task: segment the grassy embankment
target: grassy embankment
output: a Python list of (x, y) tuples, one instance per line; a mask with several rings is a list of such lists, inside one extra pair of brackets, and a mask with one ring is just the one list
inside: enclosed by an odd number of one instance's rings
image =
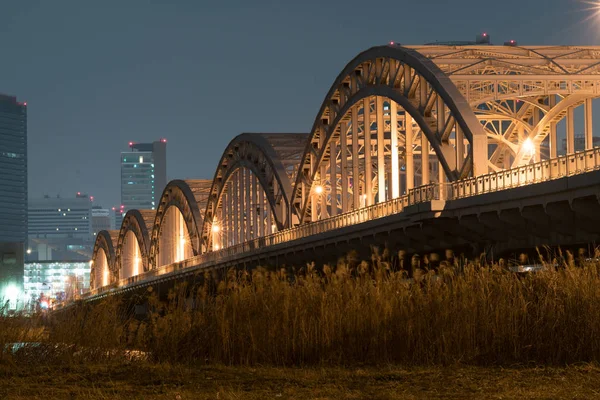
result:
[[(585, 377), (598, 377), (599, 370), (594, 365), (600, 358), (600, 263), (591, 262), (579, 267), (568, 265), (525, 276), (518, 276), (497, 267), (442, 265), (435, 271), (416, 270), (412, 281), (406, 280), (406, 271), (393, 271), (388, 262), (375, 255), (371, 262), (354, 265), (344, 261), (334, 268), (326, 267), (321, 271), (308, 267), (293, 274), (258, 269), (251, 273), (231, 271), (221, 282), (209, 281), (192, 292), (184, 288), (173, 292), (168, 303), (160, 303), (150, 295), (151, 313), (146, 320), (140, 321), (121, 313), (124, 308), (112, 298), (92, 307), (80, 303), (58, 318), (3, 318), (0, 323), (0, 362), (6, 379), (19, 383), (18, 371), (27, 371), (26, 367), (67, 366), (77, 372), (116, 364), (115, 371), (127, 364), (132, 371), (147, 370), (159, 377), (161, 368), (180, 368), (182, 380), (194, 386), (194, 380), (211, 373), (222, 376), (217, 384), (203, 382), (199, 385), (214, 391), (223, 383), (223, 395), (241, 393), (256, 383), (258, 390), (273, 390), (263, 378), (256, 378), (253, 368), (260, 366), (259, 373), (274, 374), (290, 381), (298, 392), (317, 385), (301, 378), (338, 375), (337, 369), (346, 368), (336, 380), (340, 395), (355, 384), (368, 390), (371, 385), (394, 391), (404, 388), (418, 375), (422, 384), (439, 394), (442, 387), (426, 379), (443, 382), (450, 375), (465, 372), (446, 382), (465, 395), (471, 390), (463, 381), (472, 381), (473, 395), (487, 384), (478, 381), (479, 375), (504, 388), (508, 396), (516, 396), (523, 384), (540, 385), (547, 370), (518, 369), (500, 373), (499, 366), (558, 366), (550, 375), (568, 377), (569, 382), (545, 382), (548, 389), (577, 391), (573, 384), (587, 382), (588, 386), (578, 388), (588, 394), (599, 393), (600, 386)], [(24, 341), (44, 344), (12, 353), (4, 344)], [(149, 356), (147, 361), (128, 361), (127, 348), (143, 351)], [(585, 367), (561, 369), (564, 365), (585, 363)], [(528, 384), (520, 381), (525, 375), (533, 379)], [(305, 367), (301, 371), (279, 367)], [(132, 382), (125, 378), (124, 391)], [(357, 366), (366, 366), (363, 372), (357, 371)], [(335, 392), (323, 392), (326, 398)]]

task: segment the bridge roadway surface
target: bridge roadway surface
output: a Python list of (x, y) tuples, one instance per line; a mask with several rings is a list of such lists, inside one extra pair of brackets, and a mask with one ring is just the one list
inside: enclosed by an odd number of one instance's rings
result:
[[(452, 249), (470, 255), (485, 250), (499, 256), (515, 250), (543, 246), (589, 245), (594, 243), (600, 238), (600, 170), (596, 166), (600, 156), (600, 148), (507, 171), (443, 186), (433, 185), (415, 190), (412, 196), (422, 196), (424, 200), (402, 198), (362, 209), (364, 222), (348, 220), (354, 212), (301, 227), (307, 235), (276, 243), (277, 237), (286, 236), (283, 232), (219, 251), (201, 255), (123, 280), (89, 293), (85, 298), (91, 300), (109, 295), (137, 291), (148, 286), (171, 287), (174, 283), (194, 279), (201, 273), (230, 268), (252, 268), (258, 266), (288, 266), (301, 267), (310, 262), (334, 262), (352, 250), (357, 250), (362, 259), (368, 259), (372, 246), (387, 247), (393, 251), (403, 250), (410, 254), (424, 254)], [(521, 176), (517, 187), (502, 189), (496, 187), (502, 176), (507, 176)], [(570, 171), (563, 167), (586, 159), (586, 154), (588, 159), (597, 161)], [(549, 174), (539, 173), (551, 164), (564, 166)], [(468, 194), (476, 186), (487, 193)], [(319, 233), (310, 234), (311, 225)], [(377, 217), (386, 213), (390, 215)]]

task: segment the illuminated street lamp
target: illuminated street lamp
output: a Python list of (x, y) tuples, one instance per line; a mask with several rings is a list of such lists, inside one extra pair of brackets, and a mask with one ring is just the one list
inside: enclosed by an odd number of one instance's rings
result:
[(219, 237), (220, 227), (218, 222), (215, 217), (213, 221), (211, 229), (212, 233), (212, 236), (213, 250), (216, 251), (220, 249), (219, 242)]
[(317, 185), (315, 188), (315, 193), (320, 195), (321, 194), (323, 193), (324, 189), (322, 185)]
[(535, 154), (536, 152), (535, 145), (531, 139), (532, 138), (527, 138), (523, 143), (522, 145), (523, 151), (526, 155), (527, 154), (533, 158), (535, 163)]

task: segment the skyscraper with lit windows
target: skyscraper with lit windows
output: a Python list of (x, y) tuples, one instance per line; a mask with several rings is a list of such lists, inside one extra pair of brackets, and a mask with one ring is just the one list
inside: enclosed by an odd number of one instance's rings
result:
[(130, 151), (121, 152), (121, 203), (124, 213), (131, 209), (155, 209), (158, 203), (167, 182), (166, 173), (166, 139), (161, 139), (152, 143), (141, 143), (129, 142)]
[(24, 245), (27, 235), (27, 110), (26, 103), (17, 102), (16, 97), (0, 94), (0, 298), (11, 297), (17, 291), (22, 292), (24, 260)]

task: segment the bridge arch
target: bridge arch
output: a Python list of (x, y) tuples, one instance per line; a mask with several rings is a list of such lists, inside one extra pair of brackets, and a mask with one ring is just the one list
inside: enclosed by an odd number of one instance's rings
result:
[[(489, 139), (489, 169), (495, 171), (520, 166), (536, 160), (556, 157), (560, 150), (559, 136), (566, 136), (566, 152), (571, 153), (576, 150), (589, 149), (595, 146), (592, 130), (592, 101), (600, 96), (600, 52), (597, 47), (579, 46), (493, 46), (483, 45), (465, 46), (425, 45), (408, 47), (417, 51), (434, 62), (452, 81), (471, 107), (483, 125)], [(583, 135), (575, 139), (576, 127), (583, 125)], [(576, 111), (582, 105), (583, 113)]]
[(200, 236), (200, 231), (203, 219), (200, 212), (199, 203), (192, 188), (203, 188), (207, 186), (204, 180), (187, 181), (181, 180), (174, 180), (169, 182), (164, 190), (157, 208), (151, 235), (149, 263), (151, 269), (174, 263), (201, 253)]
[(149, 270), (149, 230), (154, 214), (154, 210), (129, 210), (123, 219), (119, 235), (115, 252), (116, 256), (116, 263), (119, 273), (119, 279), (125, 279), (140, 274)]
[(102, 230), (96, 236), (92, 258), (92, 263), (90, 271), (90, 287), (92, 290), (112, 283), (116, 281), (118, 274), (115, 274), (115, 252), (113, 243), (117, 240), (119, 231), (108, 231)]
[(297, 172), (297, 168), (308, 134), (273, 134), (245, 133), (236, 137), (229, 143), (220, 160), (214, 177), (206, 209), (202, 230), (202, 238), (205, 250), (215, 250), (247, 241), (291, 226), (293, 216), (289, 200), (292, 193), (292, 182)]
[[(405, 175), (414, 175), (414, 167), (408, 159), (413, 156), (415, 138), (426, 150), (422, 156), (423, 178), (428, 184), (430, 156), (434, 156), (438, 165), (438, 178), (450, 181), (473, 174), (479, 175), (487, 172), (487, 138), (473, 111), (450, 79), (429, 59), (413, 50), (394, 45), (373, 47), (360, 54), (348, 64), (338, 76), (328, 93), (315, 120), (294, 187), (294, 206), (303, 221), (314, 220), (364, 205), (374, 204), (374, 191), (379, 202), (400, 196), (398, 161), (405, 158), (408, 170)], [(405, 154), (398, 154), (398, 140), (400, 136), (409, 137), (409, 150), (404, 142), (402, 150)], [(314, 184), (317, 179), (321, 182), (316, 187), (327, 193), (325, 202), (321, 193), (315, 193)], [(411, 189), (414, 185), (410, 176), (406, 189)], [(331, 195), (341, 181), (340, 193)], [(356, 160), (350, 166), (347, 160)], [(371, 168), (371, 161), (378, 167)], [(390, 175), (389, 183), (385, 175)]]

